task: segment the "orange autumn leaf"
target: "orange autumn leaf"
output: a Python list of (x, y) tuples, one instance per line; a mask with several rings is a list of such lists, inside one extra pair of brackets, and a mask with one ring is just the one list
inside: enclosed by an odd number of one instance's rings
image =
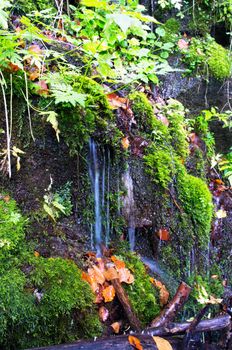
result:
[(128, 105), (128, 99), (126, 98), (119, 97), (118, 95), (114, 93), (111, 93), (106, 95), (108, 99), (110, 106), (114, 109), (121, 108), (126, 109)]
[(169, 293), (167, 289), (164, 284), (163, 284), (159, 281), (153, 278), (150, 278), (150, 282), (158, 289), (159, 289), (159, 297), (161, 306), (163, 306), (167, 304), (169, 297)]
[(93, 267), (88, 269), (88, 273), (90, 277), (92, 277), (94, 281), (101, 285), (105, 282), (105, 278), (103, 273), (98, 267), (94, 265)]
[(120, 330), (120, 323), (119, 322), (115, 322), (110, 325), (113, 329), (115, 334), (118, 334)]
[(156, 345), (158, 350), (173, 350), (173, 349), (170, 343), (165, 339), (157, 336), (153, 336), (153, 339)]
[(118, 275), (120, 283), (124, 282), (128, 284), (132, 284), (134, 281), (134, 276), (132, 274), (129, 270), (130, 269), (124, 268), (122, 268), (118, 270)]
[(105, 272), (104, 270), (104, 275), (107, 281), (111, 281), (111, 280), (119, 278), (118, 277), (118, 273), (115, 268), (116, 267), (112, 267), (108, 268)]
[(106, 321), (109, 316), (109, 312), (108, 309), (107, 309), (103, 306), (101, 306), (99, 310), (99, 316), (101, 321), (104, 322)]
[(121, 141), (121, 142), (123, 149), (127, 150), (129, 148), (130, 144), (128, 137), (124, 137)]
[(29, 52), (32, 53), (37, 54), (41, 54), (42, 52), (41, 47), (40, 49), (39, 45), (35, 44), (33, 45), (31, 45), (28, 49)]
[(113, 286), (111, 285), (107, 287), (103, 290), (102, 294), (105, 302), (110, 302), (114, 299), (115, 295), (115, 290)]
[(33, 81), (39, 77), (40, 75), (39, 71), (33, 71), (35, 72), (31, 72), (29, 75), (29, 79), (32, 81)]
[(40, 253), (36, 251), (34, 251), (34, 255), (35, 257), (39, 257), (40, 255)]
[(18, 65), (11, 62), (10, 61), (8, 65), (12, 73), (13, 72), (16, 72), (21, 69), (20, 68)]
[(136, 337), (130, 335), (129, 337), (128, 335), (128, 340), (131, 345), (136, 349), (139, 350), (143, 350), (143, 348), (141, 344), (139, 339)]
[(165, 241), (171, 240), (170, 239), (170, 235), (168, 230), (164, 228), (162, 228), (157, 232), (157, 236), (158, 236), (160, 240)]
[(97, 288), (98, 290), (98, 285), (96, 281), (90, 276), (85, 272), (83, 271), (82, 270), (82, 274), (81, 278), (89, 284), (93, 292), (96, 292)]
[(115, 265), (117, 269), (125, 268), (126, 267), (125, 263), (114, 256), (111, 256), (111, 259), (112, 261)]
[(7, 195), (3, 197), (3, 199), (5, 202), (9, 202), (10, 201), (10, 197), (11, 196)]

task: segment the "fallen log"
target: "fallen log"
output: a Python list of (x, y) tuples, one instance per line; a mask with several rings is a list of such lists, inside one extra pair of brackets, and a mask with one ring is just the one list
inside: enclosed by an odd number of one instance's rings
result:
[[(129, 343), (128, 339), (128, 335), (120, 335), (104, 338), (100, 338), (95, 341), (80, 341), (73, 344), (60, 345), (33, 349), (26, 349), (29, 350), (110, 350), (108, 349), (117, 350), (132, 350), (132, 347)], [(171, 323), (166, 327), (162, 327), (153, 329), (151, 328), (144, 331), (147, 334), (132, 334), (140, 340), (144, 350), (158, 350), (151, 336), (156, 336), (165, 337), (170, 343), (173, 349), (174, 350), (181, 350), (182, 346), (182, 339), (175, 338), (175, 339), (169, 337), (171, 336), (184, 333), (188, 330), (191, 325), (191, 322), (180, 323)], [(207, 332), (220, 330), (225, 328), (230, 325), (231, 319), (229, 315), (225, 315), (212, 319), (200, 321), (198, 325), (195, 327), (194, 332)], [(212, 346), (207, 345), (207, 350), (216, 349)]]
[(191, 289), (185, 282), (181, 282), (174, 297), (173, 298), (169, 303), (165, 309), (159, 314), (159, 316), (154, 319), (151, 324), (151, 327), (159, 327), (167, 325), (168, 323), (173, 321), (179, 311), (187, 300), (189, 296)]
[(129, 322), (132, 329), (138, 332), (141, 331), (141, 324), (137, 317), (136, 316), (133, 310), (127, 295), (120, 282), (119, 279), (112, 279), (111, 282), (114, 288), (119, 301), (123, 308)]
[[(230, 326), (231, 321), (231, 317), (230, 316), (226, 314), (212, 319), (203, 320), (199, 322), (192, 332), (209, 332), (221, 330), (226, 328)], [(170, 336), (176, 334), (182, 334), (186, 332), (190, 327), (191, 326), (191, 322), (186, 322), (182, 323), (170, 323), (166, 326), (155, 328), (151, 328), (153, 327), (148, 328), (144, 331), (147, 335), (148, 334), (155, 336)]]

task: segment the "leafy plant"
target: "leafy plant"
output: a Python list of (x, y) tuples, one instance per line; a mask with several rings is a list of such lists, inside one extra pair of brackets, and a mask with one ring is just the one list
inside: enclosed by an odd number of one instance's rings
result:
[(43, 207), (46, 213), (51, 217), (54, 222), (58, 219), (59, 219), (62, 214), (66, 216), (70, 215), (72, 211), (71, 192), (71, 182), (67, 182), (63, 187), (57, 190), (54, 194), (50, 191), (47, 195), (44, 195), (44, 202)]

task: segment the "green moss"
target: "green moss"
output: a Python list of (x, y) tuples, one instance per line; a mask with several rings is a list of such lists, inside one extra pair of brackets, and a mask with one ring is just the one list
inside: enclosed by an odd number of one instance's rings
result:
[(0, 240), (1, 244), (0, 257), (1, 266), (0, 273), (0, 347), (6, 349), (24, 349), (29, 347), (40, 346), (72, 341), (78, 338), (98, 336), (101, 332), (101, 326), (94, 305), (94, 296), (89, 286), (81, 277), (81, 272), (73, 261), (60, 258), (35, 258), (29, 246), (25, 240), (25, 220), (17, 208), (16, 202), (3, 194), (0, 201)]
[(200, 247), (206, 247), (209, 241), (209, 235), (210, 231), (213, 212), (212, 196), (208, 188), (207, 184), (198, 178), (188, 174), (183, 166), (180, 166), (178, 171), (177, 178), (177, 190), (179, 199), (185, 211), (191, 218), (192, 222), (195, 232), (195, 238), (197, 242)]
[(209, 70), (212, 75), (219, 80), (222, 80), (230, 77), (231, 75), (231, 67), (232, 67), (231, 63), (231, 59), (229, 51), (224, 48), (220, 45), (214, 41), (209, 45), (208, 52), (209, 57), (207, 62), (209, 67)]
[(160, 310), (158, 292), (153, 286), (150, 281), (150, 277), (146, 272), (145, 268), (143, 264), (139, 258), (135, 253), (125, 253), (120, 258), (125, 261), (126, 265), (132, 272), (135, 278), (134, 284), (128, 285), (124, 285), (124, 289), (125, 288), (132, 306), (141, 322), (143, 326), (147, 325), (155, 316), (159, 314)]
[(168, 135), (168, 131), (166, 126), (160, 121), (155, 117), (153, 108), (150, 102), (144, 93), (140, 92), (135, 92), (128, 95), (131, 102), (131, 107), (137, 124), (137, 128), (141, 131), (149, 133), (149, 137), (154, 138), (158, 141), (160, 139), (164, 140)]
[(152, 176), (152, 180), (156, 183), (160, 184), (163, 188), (167, 188), (173, 177), (176, 171), (175, 166), (175, 162), (173, 158), (175, 155), (171, 154), (172, 150), (167, 148), (159, 148), (153, 143), (147, 148), (147, 154), (143, 157), (146, 167), (146, 172)]
[(59, 111), (59, 120), (61, 132), (72, 153), (77, 152), (88, 140), (91, 136), (100, 137), (102, 143), (109, 144), (113, 144), (117, 149), (117, 145), (121, 137), (121, 133), (116, 126), (114, 120), (114, 116), (103, 89), (101, 85), (96, 82), (92, 79), (84, 76), (74, 77), (72, 81), (73, 90), (87, 95), (85, 103), (85, 109), (79, 106), (75, 108), (68, 108), (63, 105)]

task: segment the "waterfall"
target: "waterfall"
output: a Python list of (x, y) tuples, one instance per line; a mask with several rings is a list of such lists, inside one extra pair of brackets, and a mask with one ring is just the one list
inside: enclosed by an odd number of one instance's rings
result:
[(110, 195), (109, 197), (110, 189), (110, 150), (105, 148), (101, 149), (93, 139), (89, 139), (89, 160), (88, 164), (89, 170), (89, 177), (90, 175), (92, 193), (94, 197), (94, 225), (90, 224), (91, 242), (91, 249), (95, 249), (97, 252), (97, 256), (101, 256), (101, 249), (103, 242), (103, 233), (105, 237), (105, 243), (107, 247), (110, 240)]
[(127, 192), (124, 198), (123, 203), (123, 211), (127, 221), (128, 225), (128, 232), (130, 248), (131, 251), (134, 251), (135, 245), (135, 204), (134, 199), (133, 182), (132, 178), (130, 174), (130, 168), (128, 164), (128, 167), (125, 173), (123, 174), (122, 179), (123, 184)]
[(90, 158), (89, 163), (89, 175), (90, 175), (92, 191), (94, 195), (94, 214), (95, 220), (94, 229), (95, 243), (95, 247), (97, 251), (97, 255), (101, 255), (102, 232), (102, 219), (101, 214), (100, 193), (100, 169), (97, 149), (95, 141), (91, 139), (90, 138), (89, 145)]

